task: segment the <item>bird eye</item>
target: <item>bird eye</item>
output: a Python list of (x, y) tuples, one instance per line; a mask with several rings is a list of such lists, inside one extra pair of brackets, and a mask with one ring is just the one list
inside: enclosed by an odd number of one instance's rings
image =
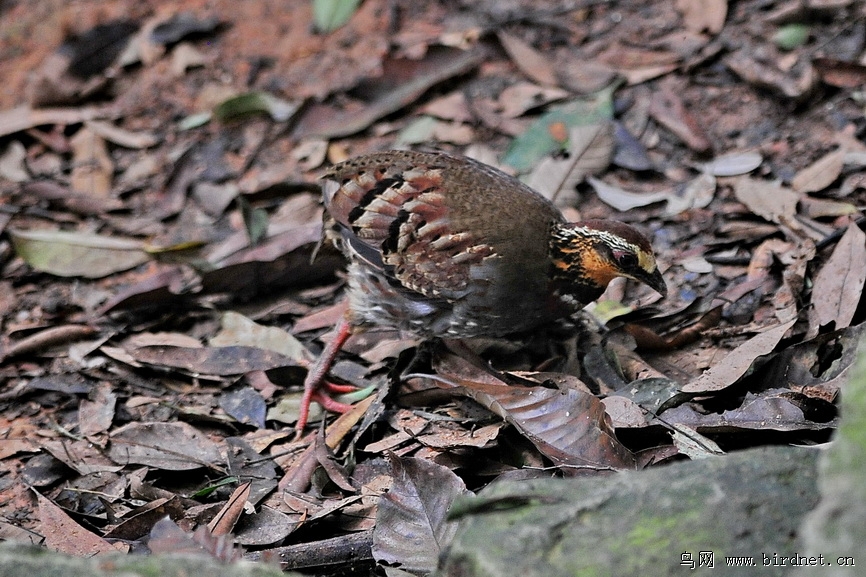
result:
[(617, 260), (617, 264), (623, 269), (628, 269), (636, 267), (638, 265), (638, 261), (637, 257), (633, 253), (627, 252), (623, 252), (616, 255)]

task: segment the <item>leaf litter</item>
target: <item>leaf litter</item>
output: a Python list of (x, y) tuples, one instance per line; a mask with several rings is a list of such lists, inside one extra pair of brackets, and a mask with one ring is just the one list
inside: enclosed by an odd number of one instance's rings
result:
[[(489, 1), (458, 11), (434, 1), (394, 10), (386, 1), (214, 4), (207, 10), (152, 10), (113, 0), (104, 13), (88, 7), (65, 31), (15, 5), (7, 9), (38, 34), (7, 30), (22, 48), (0, 64), (8, 88), (0, 97), (0, 136), (4, 136), (0, 185), (2, 374), (0, 455), (9, 472), (1, 510), (56, 550), (89, 555), (147, 541), (150, 551), (204, 551), (223, 560), (278, 555), (283, 567), (326, 571), (355, 564), (362, 575), (379, 565), (389, 574), (429, 575), (448, 542), (450, 502), (499, 478), (601, 474), (687, 458), (702, 458), (762, 443), (825, 443), (837, 423), (836, 399), (847, 379), (864, 326), (866, 166), (860, 126), (863, 46), (850, 31), (857, 7), (847, 2), (795, 38), (777, 39), (786, 17), (751, 2), (664, 2), (648, 9), (600, 4), (555, 20), (533, 5), (506, 22)], [(400, 144), (472, 154), (511, 171), (554, 199), (570, 218), (620, 218), (650, 234), (672, 294), (660, 301), (644, 287), (615, 282), (592, 312), (535, 338), (449, 349), (384, 331), (352, 338), (331, 376), (356, 386), (354, 410), (338, 417), (321, 415), (322, 431), (295, 439), (291, 427), (305, 370), (341, 313), (342, 259), (321, 237), (317, 176), (330, 162)], [(92, 59), (92, 42), (108, 42), (103, 58)], [(375, 31), (391, 30), (393, 45)]]

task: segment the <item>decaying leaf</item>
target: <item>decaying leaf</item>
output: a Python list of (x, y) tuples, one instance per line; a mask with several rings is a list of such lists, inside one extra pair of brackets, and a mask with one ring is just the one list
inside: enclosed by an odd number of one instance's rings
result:
[(233, 492), (223, 509), (206, 525), (213, 535), (217, 536), (230, 534), (238, 520), (244, 512), (250, 494), (251, 482), (247, 482), (238, 486)]
[(810, 316), (811, 334), (817, 334), (818, 328), (832, 323), (837, 330), (849, 326), (860, 303), (866, 278), (866, 236), (857, 225), (852, 223), (848, 227), (830, 257), (815, 277), (812, 292), (812, 310)]
[(813, 63), (822, 81), (829, 85), (838, 87), (855, 88), (862, 86), (866, 81), (866, 66), (857, 62), (845, 61), (832, 58), (814, 58)]
[(796, 431), (828, 429), (834, 427), (834, 422), (817, 422), (807, 419), (802, 409), (796, 401), (799, 396), (786, 389), (770, 389), (759, 394), (747, 393), (741, 406), (721, 413), (712, 413), (706, 414), (696, 410), (691, 404), (685, 404), (669, 410), (663, 414), (663, 418), (678, 426), (684, 425), (704, 434), (750, 430)]
[(633, 468), (635, 462), (632, 454), (616, 438), (602, 404), (594, 395), (572, 388), (563, 389), (540, 386), (510, 386), (453, 354), (449, 354), (435, 363), (436, 372), (448, 381), (462, 385), (460, 391), (517, 428), (546, 456), (556, 463), (564, 466), (612, 468)]
[(690, 111), (677, 93), (669, 86), (664, 86), (663, 89), (654, 94), (651, 101), (649, 112), (658, 122), (667, 128), (692, 149), (699, 152), (706, 152), (712, 149), (711, 141), (694, 114)]
[(24, 145), (19, 141), (11, 141), (0, 154), (0, 177), (12, 182), (24, 182), (29, 180), (30, 176), (27, 171), (24, 164), (27, 154)]
[(397, 567), (411, 575), (428, 575), (436, 569), (439, 557), (456, 531), (456, 522), (447, 520), (447, 514), (451, 504), (456, 497), (470, 494), (462, 480), (447, 468), (425, 460), (392, 456), (390, 460), (394, 480), (390, 490), (381, 498), (373, 538), (373, 555), (378, 562)]
[(845, 148), (840, 148), (830, 153), (829, 153), (797, 173), (791, 183), (794, 192), (803, 193), (817, 192), (825, 189), (839, 177), (843, 168), (846, 154)]
[(531, 79), (543, 85), (553, 86), (557, 85), (557, 77), (550, 59), (537, 51), (531, 46), (518, 37), (500, 30), (496, 35), (511, 59), (520, 70)]
[[(866, 325), (862, 324), (819, 335), (811, 339), (793, 346), (786, 352), (787, 368), (785, 376), (785, 383), (791, 390), (802, 394), (810, 398), (820, 399), (830, 403), (834, 401), (839, 391), (848, 381), (857, 356), (859, 344)], [(828, 363), (828, 357), (833, 361)]]
[(679, 214), (691, 208), (705, 208), (710, 204), (715, 196), (717, 185), (716, 177), (712, 174), (707, 172), (703, 172), (693, 179), (676, 187), (674, 191), (667, 195), (667, 205), (665, 209), (665, 215), (674, 215)]
[(134, 149), (147, 148), (154, 146), (159, 142), (159, 138), (154, 134), (147, 132), (134, 132), (126, 130), (108, 122), (95, 120), (85, 122), (85, 126), (93, 133), (108, 141), (120, 146)]
[(746, 81), (760, 88), (766, 89), (796, 101), (804, 99), (813, 89), (817, 82), (817, 75), (810, 63), (806, 62), (791, 71), (783, 71), (776, 67), (761, 61), (756, 58), (746, 50), (740, 50), (727, 56), (724, 62), (732, 71)]
[(502, 114), (507, 118), (516, 118), (530, 110), (539, 108), (548, 103), (564, 99), (570, 94), (566, 91), (555, 88), (539, 86), (528, 82), (522, 82), (506, 87), (500, 95), (499, 101), (502, 107)]
[(473, 69), (484, 60), (484, 50), (463, 51), (440, 46), (430, 48), (423, 60), (389, 59), (383, 63), (382, 77), (370, 79), (358, 88), (367, 98), (368, 104), (359, 110), (338, 110), (326, 105), (313, 105), (308, 107), (299, 121), (295, 132), (296, 136), (328, 138), (347, 136), (364, 130), (377, 120), (414, 102), (431, 87), (443, 81)]
[(765, 331), (753, 337), (735, 349), (723, 359), (700, 376), (683, 386), (681, 390), (687, 393), (702, 393), (717, 392), (734, 384), (750, 369), (755, 361), (760, 357), (771, 353), (790, 328), (795, 324), (795, 319)]
[(797, 192), (775, 183), (756, 179), (746, 176), (742, 176), (734, 182), (734, 192), (737, 199), (744, 204), (755, 214), (771, 222), (789, 225), (793, 223), (796, 212), (797, 202), (800, 196)]
[(91, 399), (83, 400), (79, 406), (79, 418), (81, 434), (91, 437), (108, 431), (114, 419), (117, 396), (110, 384), (104, 383), (94, 388), (91, 394)]
[(247, 346), (204, 347), (198, 348), (159, 345), (139, 347), (128, 352), (138, 361), (156, 366), (171, 367), (202, 375), (236, 375), (254, 371), (268, 370), (279, 367), (296, 366), (297, 362), (283, 355), (273, 351)]
[(49, 549), (66, 553), (70, 555), (90, 557), (94, 555), (110, 553), (116, 553), (127, 548), (122, 546), (118, 548), (84, 528), (77, 523), (57, 505), (46, 497), (37, 492), (38, 509), (42, 534), (45, 538), (45, 544)]
[(90, 106), (75, 108), (32, 108), (28, 106), (20, 106), (0, 112), (0, 137), (13, 134), (43, 125), (71, 125), (95, 119), (111, 118), (117, 115), (117, 111), (109, 107), (99, 108)]
[(150, 260), (150, 256), (145, 252), (142, 241), (129, 240), (92, 234), (52, 230), (18, 230), (10, 229), (9, 233), (17, 254), (36, 270), (60, 276), (69, 277), (79, 276), (89, 278), (100, 278), (113, 273), (130, 269)]
[(139, 464), (172, 471), (182, 471), (206, 467), (218, 467), (223, 460), (218, 445), (209, 439), (204, 434), (188, 424), (180, 422), (164, 423), (131, 423), (115, 430), (111, 435), (111, 442), (108, 453), (109, 457), (115, 462), (122, 465)]
[(300, 361), (308, 360), (308, 353), (301, 343), (291, 334), (277, 327), (261, 325), (236, 312), (228, 311), (222, 315), (221, 324), (222, 330), (209, 340), (209, 345), (217, 347), (241, 345), (270, 350)]

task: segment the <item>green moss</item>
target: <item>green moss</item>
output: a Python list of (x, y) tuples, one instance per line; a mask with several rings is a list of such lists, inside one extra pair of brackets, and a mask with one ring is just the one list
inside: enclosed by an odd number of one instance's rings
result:
[(830, 470), (863, 470), (866, 462), (866, 346), (861, 346), (859, 358), (847, 387), (842, 391), (842, 417), (841, 424), (837, 432), (837, 444), (844, 444), (844, 450), (837, 446), (832, 448), (827, 456)]

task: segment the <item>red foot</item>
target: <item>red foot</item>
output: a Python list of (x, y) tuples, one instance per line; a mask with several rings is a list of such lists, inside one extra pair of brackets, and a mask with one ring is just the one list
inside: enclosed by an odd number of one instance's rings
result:
[(339, 402), (321, 391), (315, 391), (312, 397), (312, 401), (320, 404), (325, 410), (341, 414), (347, 412), (352, 408), (351, 404)]
[[(328, 343), (315, 363), (309, 370), (304, 383), (304, 392), (301, 402), (298, 421), (295, 426), (295, 430), (300, 433), (306, 426), (309, 416), (309, 410), (311, 402), (316, 401), (327, 410), (335, 412), (345, 412), (351, 406), (336, 401), (328, 395), (346, 392), (343, 386), (325, 382), (325, 378), (342, 346), (351, 334), (351, 328), (345, 317), (337, 324), (335, 337)], [(349, 391), (354, 390), (353, 386)]]

